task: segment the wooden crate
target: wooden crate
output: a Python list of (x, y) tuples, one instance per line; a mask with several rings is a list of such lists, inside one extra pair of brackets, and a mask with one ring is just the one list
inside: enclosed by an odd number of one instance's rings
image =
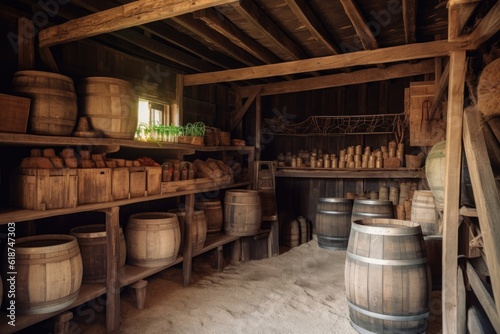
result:
[(12, 206), (34, 210), (43, 210), (65, 208), (72, 208), (77, 206), (77, 197), (78, 177), (76, 169), (20, 169), (18, 173), (12, 177), (12, 181), (10, 201)]
[(0, 132), (17, 133), (26, 133), (27, 126), (29, 114), (31, 99), (27, 98), (4, 94), (0, 94), (0, 103), (1, 109), (0, 116), (2, 120), (0, 123)]
[(129, 168), (125, 167), (118, 167), (112, 169), (111, 181), (112, 191), (113, 200), (128, 199), (130, 196), (130, 173)]
[(146, 172), (144, 167), (129, 167), (130, 177), (129, 176), (130, 184), (130, 197), (140, 197), (146, 195)]
[(162, 171), (162, 167), (158, 167), (148, 166), (146, 168), (145, 166), (146, 174), (146, 191), (147, 195), (161, 194)]
[(109, 202), (113, 200), (112, 194), (111, 175), (111, 168), (78, 168), (78, 204), (83, 204)]

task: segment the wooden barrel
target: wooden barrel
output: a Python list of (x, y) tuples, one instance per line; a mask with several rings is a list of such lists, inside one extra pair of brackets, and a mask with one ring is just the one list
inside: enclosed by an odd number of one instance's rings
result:
[(260, 195), (258, 191), (254, 190), (236, 189), (238, 190), (228, 190), (225, 195), (224, 206), (224, 229), (226, 234), (238, 236), (249, 236), (257, 234), (260, 229), (262, 221), (261, 220), (262, 215)]
[(134, 214), (129, 217), (126, 232), (127, 262), (132, 265), (142, 267), (155, 267), (167, 265), (174, 261), (177, 257), (180, 245), (180, 230), (177, 215), (172, 213), (160, 212), (146, 212)]
[(351, 218), (353, 206), (353, 200), (345, 198), (319, 198), (316, 213), (316, 228), (318, 243), (319, 247), (332, 250), (346, 249), (347, 247), (351, 226)]
[(356, 199), (353, 204), (352, 211), (351, 221), (353, 222), (357, 220), (373, 218), (394, 218), (394, 209), (392, 201), (378, 200), (372, 200)]
[(421, 225), (423, 235), (433, 235), (438, 234), (439, 230), (437, 225), (439, 217), (438, 212), (435, 205), (434, 198), (432, 191), (424, 190), (418, 190), (414, 192), (413, 197), (411, 208), (411, 221), (412, 221)]
[(297, 219), (299, 223), (300, 239), (300, 244), (306, 243), (310, 240), (309, 237), (309, 226), (306, 218), (302, 216), (297, 217)]
[(81, 254), (76, 238), (69, 235), (50, 234), (18, 238), (15, 245), (17, 274), (16, 287), (16, 311), (23, 314), (42, 314), (54, 312), (70, 306), (76, 301), (81, 287), (83, 271)]
[[(199, 250), (203, 248), (206, 240), (207, 234), (207, 221), (206, 216), (203, 210), (194, 210), (193, 215), (192, 221), (190, 227), (192, 246), (193, 251)], [(185, 225), (185, 209), (173, 209), (168, 211), (174, 213), (175, 213), (178, 218), (182, 233), (181, 243), (184, 248), (185, 235), (184, 237)], [(181, 252), (184, 250), (181, 248)]]
[(77, 88), (80, 111), (82, 116), (87, 116), (93, 129), (101, 130), (105, 137), (121, 139), (133, 139), (137, 128), (138, 118), (138, 105), (132, 85), (127, 81), (115, 78), (105, 77), (89, 77), (81, 80)]
[(299, 220), (293, 219), (285, 222), (282, 227), (281, 238), (281, 245), (292, 248), (300, 245), (300, 225)]
[[(94, 224), (92, 225), (88, 225), (76, 227), (70, 230), (70, 234), (77, 238), (83, 263), (83, 283), (101, 283), (106, 282), (107, 272), (107, 264), (106, 249), (107, 245), (106, 236), (106, 224)], [(126, 259), (126, 246), (125, 239), (121, 226), (119, 229), (119, 243), (118, 266), (118, 273), (121, 274), (124, 268)]]
[(346, 254), (345, 275), (345, 285), (351, 323), (355, 329), (362, 333), (424, 333), (427, 327), (428, 307), (430, 299), (431, 279), (425, 244), (419, 225), (409, 221), (390, 219), (368, 219), (356, 221), (352, 224), (348, 247)]
[(199, 210), (203, 210), (205, 214), (206, 218), (207, 230), (207, 237), (216, 236), (220, 234), (222, 229), (223, 221), (223, 213), (222, 208), (221, 201), (217, 199), (200, 199), (195, 204), (195, 208)]
[(444, 206), (444, 189), (445, 167), (445, 160), (446, 142), (442, 141), (434, 145), (430, 151), (426, 159), (425, 167), (425, 171), (427, 182), (435, 198), (436, 202), (436, 206), (438, 210), (442, 210)]
[(75, 127), (78, 114), (77, 98), (75, 92), (74, 84), (72, 79), (66, 76), (55, 73), (48, 72), (27, 70), (28, 71), (19, 71), (14, 74), (12, 85), (12, 91), (21, 95), (31, 98), (30, 112), (29, 121), (31, 133), (43, 135), (48, 135), (67, 136), (71, 135)]

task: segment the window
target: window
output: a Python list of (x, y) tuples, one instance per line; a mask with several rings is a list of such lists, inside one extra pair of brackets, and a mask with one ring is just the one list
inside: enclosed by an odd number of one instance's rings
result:
[(136, 139), (143, 140), (147, 140), (151, 139), (158, 140), (167, 140), (164, 138), (159, 138), (158, 133), (152, 134), (161, 128), (161, 133), (166, 128), (174, 128), (174, 125), (178, 125), (179, 119), (177, 111), (176, 113), (169, 103), (156, 102), (144, 99), (139, 99), (138, 104), (138, 127), (136, 133)]

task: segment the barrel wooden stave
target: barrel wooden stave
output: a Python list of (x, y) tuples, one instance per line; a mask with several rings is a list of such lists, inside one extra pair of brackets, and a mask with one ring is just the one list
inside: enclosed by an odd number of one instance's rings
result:
[(316, 229), (318, 241), (318, 245), (322, 248), (326, 249), (335, 250), (346, 249), (347, 247), (351, 226), (351, 219), (353, 204), (353, 200), (345, 198), (320, 198), (317, 205), (316, 216)]
[[(191, 225), (191, 234), (192, 250), (195, 251), (199, 250), (203, 248), (206, 240), (207, 234), (207, 221), (205, 213), (203, 210), (194, 210)], [(168, 211), (174, 213), (177, 215), (181, 229), (181, 245), (184, 246), (184, 244), (186, 237), (184, 236), (185, 232), (185, 209), (173, 209)], [(183, 251), (182, 247), (180, 250), (181, 254)]]
[(421, 333), (425, 332), (427, 324), (428, 306), (430, 298), (431, 278), (424, 240), (419, 225), (413, 222), (390, 219), (365, 219), (353, 223), (347, 251), (345, 271), (345, 284), (351, 322), (353, 326), (361, 332), (388, 333), (402, 332)]
[(21, 314), (42, 314), (54, 312), (65, 308), (75, 302), (79, 293), (82, 281), (83, 272), (82, 259), (76, 238), (69, 235), (49, 234), (20, 238), (16, 240), (16, 267), (17, 271), (16, 290), (16, 310)]
[(260, 229), (262, 222), (261, 220), (262, 214), (261, 202), (259, 192), (254, 190), (247, 190), (241, 189), (239, 190), (229, 190), (226, 192), (224, 204), (224, 230), (226, 234), (237, 236), (251, 236), (257, 234)]
[(173, 213), (159, 212), (146, 212), (131, 215), (128, 221), (126, 231), (127, 262), (132, 265), (142, 267), (156, 267), (170, 264), (176, 259), (179, 251), (180, 243), (180, 230), (177, 215)]
[(223, 211), (221, 201), (217, 199), (204, 199), (198, 200), (195, 204), (195, 208), (199, 210), (203, 210), (205, 214), (206, 218), (207, 230), (207, 237), (217, 236), (217, 235), (221, 234), (223, 223)]
[[(77, 238), (82, 258), (83, 268), (83, 276), (82, 283), (102, 283), (106, 282), (107, 272), (107, 264), (106, 249), (107, 245), (106, 234), (106, 224), (94, 224), (76, 227), (70, 230), (70, 234)], [(124, 269), (126, 260), (126, 243), (122, 228), (120, 226), (119, 231), (119, 243), (118, 266), (118, 274), (122, 273)]]

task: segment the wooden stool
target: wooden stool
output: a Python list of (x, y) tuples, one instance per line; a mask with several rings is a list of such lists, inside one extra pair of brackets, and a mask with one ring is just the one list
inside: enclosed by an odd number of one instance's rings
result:
[(136, 302), (136, 308), (140, 310), (144, 309), (145, 300), (146, 296), (146, 291), (147, 281), (145, 280), (140, 280), (128, 286), (131, 288), (135, 290)]

